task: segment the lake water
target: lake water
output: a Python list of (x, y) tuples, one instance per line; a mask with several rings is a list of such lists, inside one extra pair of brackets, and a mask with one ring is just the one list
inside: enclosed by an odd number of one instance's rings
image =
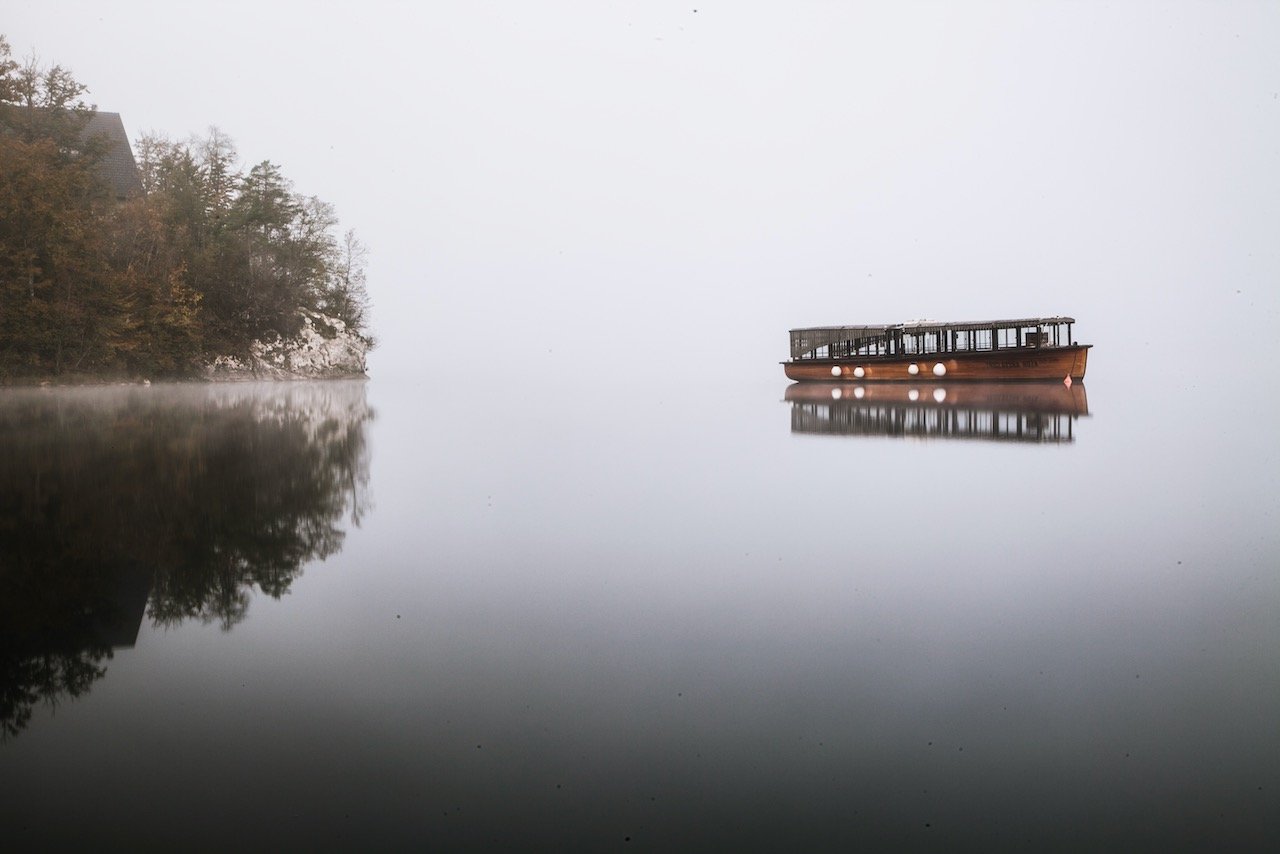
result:
[(790, 389), (779, 369), (746, 379), (489, 377), (313, 384), (102, 388), (0, 391), (1, 819), (7, 847), (647, 849), (1056, 848), (1069, 850), (1260, 849), (1280, 842), (1280, 554), (1274, 422), (1257, 416), (1262, 387), (1153, 383), (1107, 372), (1099, 352), (1083, 389), (832, 388)]

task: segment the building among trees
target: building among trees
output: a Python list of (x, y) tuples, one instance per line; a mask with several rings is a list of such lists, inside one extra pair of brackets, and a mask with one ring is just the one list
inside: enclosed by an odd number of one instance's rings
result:
[(351, 230), (339, 235), (333, 206), (297, 192), (275, 163), (264, 160), (241, 173), (232, 139), (212, 127), (206, 137), (179, 142), (149, 135), (139, 139), (136, 159), (119, 114), (100, 111), (83, 100), (87, 88), (62, 67), (12, 61), (7, 41), (0, 35), (0, 382), (59, 377), (325, 376), (364, 375), (364, 354), (370, 347), (363, 247)]

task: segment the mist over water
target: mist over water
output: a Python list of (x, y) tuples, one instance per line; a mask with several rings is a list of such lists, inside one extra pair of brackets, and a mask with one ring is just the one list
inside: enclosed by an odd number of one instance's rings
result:
[[(0, 391), (0, 823), (7, 847), (310, 848), (1257, 850), (1280, 848), (1274, 805), (1280, 786), (1280, 504), (1275, 436), (1280, 309), (1280, 5), (1261, 3), (698, 3), (299, 3), (98, 7), (69, 1), (9, 5), (4, 30), (15, 51), (68, 65), (134, 138), (152, 129), (179, 139), (215, 125), (235, 139), (247, 165), (267, 158), (338, 211), (369, 246), (376, 349), (368, 384)], [(790, 327), (1060, 315), (1093, 347), (1083, 387), (983, 391), (951, 384), (790, 388), (780, 368)]]
[[(789, 387), (779, 371), (719, 382), (662, 377), (612, 386), (547, 375), (514, 383), (448, 381), (218, 388), (66, 390), (5, 395), (3, 504), (21, 511), (5, 534), (4, 824), (25, 848), (83, 838), (123, 844), (143, 820), (159, 845), (203, 835), (221, 845), (535, 845), (637, 848), (927, 846), (1260, 845), (1277, 840), (1269, 803), (1279, 780), (1275, 509), (1266, 436), (1230, 427), (1240, 402), (1229, 389), (1171, 393), (1091, 375), (1084, 389), (987, 390), (931, 384), (914, 401), (884, 402), (887, 391)], [(956, 433), (962, 412), (1001, 433), (998, 437)], [(1030, 438), (1052, 419), (1069, 441)], [(56, 821), (73, 809), (84, 825)]]

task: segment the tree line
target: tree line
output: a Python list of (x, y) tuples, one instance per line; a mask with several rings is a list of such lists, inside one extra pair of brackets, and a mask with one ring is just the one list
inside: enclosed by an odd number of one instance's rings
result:
[(252, 343), (297, 334), (308, 311), (339, 321), (370, 345), (365, 269), (366, 251), (352, 230), (340, 234), (332, 205), (296, 192), (275, 163), (263, 161), (242, 172), (233, 140), (214, 128), (201, 138), (178, 141), (146, 135), (134, 146), (144, 192), (120, 200), (100, 169), (110, 141), (85, 134), (94, 109), (83, 100), (89, 89), (62, 66), (14, 61), (8, 41), (0, 35), (0, 381), (45, 376), (87, 375), (179, 377), (193, 375), (214, 355), (246, 356)]

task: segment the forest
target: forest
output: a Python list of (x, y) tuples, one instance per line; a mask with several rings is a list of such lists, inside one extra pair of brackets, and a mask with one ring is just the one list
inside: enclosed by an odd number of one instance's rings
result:
[(111, 141), (89, 132), (96, 109), (84, 100), (89, 88), (62, 66), (14, 60), (8, 40), (0, 35), (0, 383), (55, 379), (193, 378), (216, 356), (244, 357), (255, 342), (293, 337), (309, 316), (332, 333), (341, 324), (372, 348), (365, 276), (366, 250), (352, 231), (339, 232), (337, 215), (330, 203), (297, 192), (275, 163), (263, 161), (243, 171), (232, 138), (213, 127), (203, 136), (177, 141), (161, 136), (142, 136), (132, 145), (142, 187), (121, 197), (102, 168)]

